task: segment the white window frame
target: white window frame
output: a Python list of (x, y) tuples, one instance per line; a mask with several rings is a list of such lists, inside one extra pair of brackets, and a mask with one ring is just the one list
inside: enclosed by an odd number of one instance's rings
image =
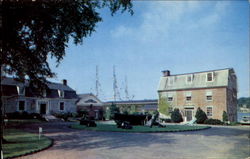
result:
[[(186, 102), (191, 102), (192, 100), (192, 92), (190, 90), (189, 92), (185, 92), (185, 98)], [(187, 97), (191, 97), (191, 100), (187, 100)]]
[(172, 76), (168, 77), (167, 85), (170, 86), (172, 86), (174, 83), (174, 78), (175, 77)]
[[(18, 100), (17, 107), (17, 111), (26, 111), (26, 101), (25, 100)], [(25, 102), (24, 103), (24, 110), (20, 110), (19, 107), (19, 105), (21, 101)]]
[[(213, 106), (206, 106), (206, 113), (207, 117), (212, 118), (213, 116)], [(212, 108), (212, 112), (211, 116), (209, 115), (208, 114), (208, 108)]]
[[(191, 84), (193, 81), (193, 75), (187, 75), (186, 78), (186, 82), (187, 84)], [(189, 77), (191, 78), (191, 81), (188, 81)]]
[(64, 90), (58, 90), (59, 99), (60, 98), (64, 98)]
[[(212, 72), (207, 72), (206, 75), (206, 82), (213, 82), (214, 80), (214, 73)], [(208, 81), (208, 74), (212, 73), (210, 74), (212, 74), (212, 80), (210, 81)]]
[(21, 86), (15, 86), (17, 87), (18, 95), (25, 95), (25, 86), (23, 86), (23, 87), (23, 91), (21, 91), (22, 86), (21, 88)]
[[(64, 112), (65, 110), (65, 102), (63, 101), (59, 101), (59, 111), (60, 111)], [(63, 103), (63, 110), (61, 110), (61, 103)]]
[[(207, 102), (208, 101), (213, 101), (213, 92), (211, 91), (207, 91), (205, 97)], [(211, 100), (210, 100), (206, 97), (211, 96)]]

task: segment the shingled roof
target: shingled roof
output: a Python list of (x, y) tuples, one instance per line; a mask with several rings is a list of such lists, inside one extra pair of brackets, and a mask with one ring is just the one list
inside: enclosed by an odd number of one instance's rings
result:
[[(29, 83), (30, 82), (26, 81), (23, 83), (14, 79), (15, 78), (3, 77), (2, 76), (2, 81), (3, 95), (5, 96), (9, 96), (18, 95), (17, 86), (25, 86), (25, 96), (29, 97), (33, 97), (38, 96), (39, 93), (35, 92), (29, 87)], [(77, 99), (77, 96), (75, 91), (67, 85), (62, 84), (60, 83), (56, 83), (50, 82), (47, 84), (49, 89), (46, 92), (46, 97), (51, 98), (59, 98), (58, 90), (64, 91), (64, 98), (67, 99), (73, 99), (73, 98)]]

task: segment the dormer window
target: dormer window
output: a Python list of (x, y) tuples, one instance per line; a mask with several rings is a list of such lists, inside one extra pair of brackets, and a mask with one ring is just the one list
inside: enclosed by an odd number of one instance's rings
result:
[(207, 74), (207, 81), (209, 82), (213, 81), (213, 77), (214, 79), (213, 74), (212, 72), (208, 73)]
[(46, 97), (47, 95), (47, 94), (46, 90), (43, 90), (43, 97)]
[(187, 75), (186, 77), (186, 81), (188, 84), (192, 83), (193, 79), (193, 76), (191, 75)]
[(64, 91), (62, 90), (58, 90), (59, 97), (64, 98)]
[(18, 86), (17, 85), (17, 89), (18, 95), (25, 95), (25, 87), (23, 86), (24, 87)]

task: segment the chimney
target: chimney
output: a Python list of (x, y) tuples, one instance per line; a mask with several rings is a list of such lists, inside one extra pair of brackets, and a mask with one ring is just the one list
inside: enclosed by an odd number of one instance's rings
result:
[(67, 85), (67, 80), (65, 79), (62, 80), (63, 85)]
[(164, 77), (169, 76), (170, 76), (170, 71), (168, 70), (163, 70), (162, 72)]

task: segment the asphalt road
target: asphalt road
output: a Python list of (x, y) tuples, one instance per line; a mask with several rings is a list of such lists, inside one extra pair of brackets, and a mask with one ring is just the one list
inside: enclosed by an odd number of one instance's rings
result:
[(99, 132), (80, 130), (76, 130), (68, 128), (69, 123), (47, 123), (43, 124), (35, 124), (31, 126), (26, 126), (22, 129), (33, 132), (38, 132), (38, 127), (42, 126), (45, 132), (45, 135), (54, 139), (54, 146), (46, 150), (30, 155), (18, 158), (20, 159), (197, 159), (244, 159), (250, 157), (250, 142), (249, 138), (250, 134), (250, 126), (238, 127), (213, 127), (210, 129), (198, 131), (169, 133), (131, 133), (109, 132)]

